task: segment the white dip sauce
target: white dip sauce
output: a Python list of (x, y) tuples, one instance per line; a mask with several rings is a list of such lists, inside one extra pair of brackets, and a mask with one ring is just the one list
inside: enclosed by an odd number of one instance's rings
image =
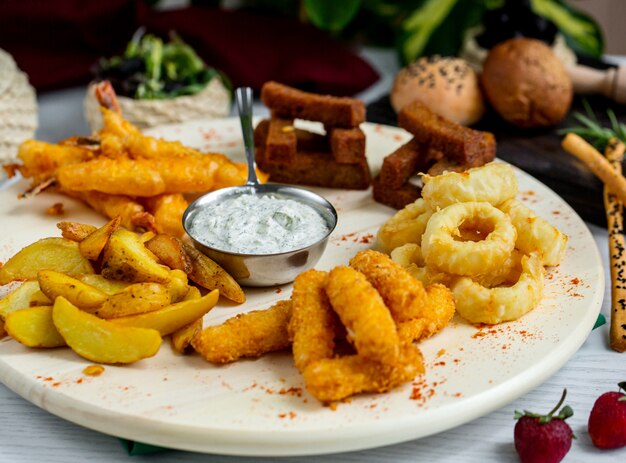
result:
[(312, 207), (301, 202), (276, 195), (259, 195), (243, 194), (226, 199), (225, 201), (203, 207), (196, 213), (191, 224), (191, 233), (202, 243), (210, 247), (229, 252), (244, 254), (274, 254), (299, 249), (315, 243), (328, 233), (329, 227), (323, 217)]

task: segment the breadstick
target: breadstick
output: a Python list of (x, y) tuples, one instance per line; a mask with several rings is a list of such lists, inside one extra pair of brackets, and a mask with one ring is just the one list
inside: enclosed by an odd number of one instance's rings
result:
[[(605, 186), (604, 191), (604, 201), (607, 219), (607, 226), (609, 242), (609, 250), (612, 286), (611, 291), (611, 310), (610, 343), (611, 348), (618, 352), (626, 352), (626, 276), (624, 272), (626, 265), (626, 248), (624, 236), (622, 232), (623, 226), (623, 205)], [(621, 174), (622, 168), (621, 163), (624, 155), (625, 145), (616, 139), (611, 139), (605, 150), (606, 157), (615, 171)]]
[(612, 168), (611, 164), (606, 158), (582, 138), (576, 134), (568, 133), (562, 142), (562, 147), (571, 154), (572, 154), (587, 165), (587, 166), (623, 204), (626, 204), (626, 180), (621, 173)]

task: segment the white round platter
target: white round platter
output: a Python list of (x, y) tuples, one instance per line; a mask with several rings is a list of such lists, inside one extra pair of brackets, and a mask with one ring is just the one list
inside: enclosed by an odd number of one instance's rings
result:
[[(575, 353), (590, 333), (599, 312), (604, 291), (604, 280), (599, 253), (588, 229), (574, 211), (550, 189), (517, 169), (521, 200), (569, 235), (568, 255), (560, 267), (548, 270), (545, 297), (541, 305), (518, 321), (491, 327), (475, 327), (457, 317), (441, 333), (421, 344), (427, 372), (414, 381), (385, 394), (358, 396), (334, 409), (323, 406), (307, 392), (288, 351), (218, 367), (205, 362), (199, 355), (177, 356), (165, 341), (157, 355), (128, 366), (106, 366), (101, 377), (88, 377), (82, 371), (89, 363), (68, 349), (34, 350), (25, 347), (7, 337), (0, 341), (0, 381), (27, 400), (60, 417), (104, 433), (170, 448), (221, 454), (267, 456), (323, 454), (376, 447), (423, 437), (460, 425), (502, 407), (546, 380)], [(0, 188), (0, 261), (4, 262), (25, 245), (46, 236), (60, 236), (55, 224), (59, 219), (101, 224), (106, 220), (73, 199), (46, 193), (32, 199), (17, 200), (17, 194), (27, 188), (27, 181), (17, 181)], [(370, 192), (311, 188), (333, 202), (339, 213), (339, 223), (317, 268), (326, 269), (345, 263), (358, 251), (372, 247), (377, 229), (394, 211), (373, 201)], [(155, 128), (151, 133), (205, 150), (223, 152), (238, 160), (244, 159), (238, 120), (230, 119)], [(206, 316), (205, 324), (217, 324), (240, 312), (267, 307), (277, 300), (290, 297), (291, 285), (274, 288), (246, 289), (248, 301), (240, 307), (223, 301)], [(374, 173), (378, 172), (383, 158), (411, 136), (400, 129), (372, 124), (362, 124), (367, 136), (367, 155)], [(46, 216), (46, 207), (62, 201), (66, 212), (62, 218)]]

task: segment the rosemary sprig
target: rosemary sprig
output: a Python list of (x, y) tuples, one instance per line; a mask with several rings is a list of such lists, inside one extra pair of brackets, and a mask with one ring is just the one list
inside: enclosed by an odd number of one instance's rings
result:
[(586, 115), (577, 111), (573, 115), (581, 125), (562, 129), (557, 132), (561, 135), (569, 133), (574, 133), (585, 139), (595, 147), (598, 151), (603, 152), (609, 142), (612, 138), (616, 138), (626, 144), (626, 125), (619, 122), (613, 110), (607, 108), (607, 113), (610, 123), (610, 127), (603, 126), (596, 116), (587, 100), (582, 100)]

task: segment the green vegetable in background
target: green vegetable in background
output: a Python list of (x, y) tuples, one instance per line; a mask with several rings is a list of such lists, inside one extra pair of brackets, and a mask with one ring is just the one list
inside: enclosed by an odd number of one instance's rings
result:
[(144, 36), (144, 30), (140, 29), (134, 35), (123, 55), (101, 60), (96, 67), (95, 72), (97, 78), (110, 80), (116, 91), (121, 95), (139, 99), (162, 99), (194, 94), (202, 91), (213, 78), (220, 78), (227, 88), (231, 88), (230, 83), (227, 78), (216, 70), (206, 65), (193, 49), (174, 33), (170, 34), (170, 41), (165, 43), (158, 37), (148, 34)]
[[(384, 40), (384, 34), (393, 35), (402, 61), (409, 62), (423, 55), (437, 54), (454, 55), (459, 52), (467, 30), (481, 23), (482, 16), (486, 11), (501, 7), (506, 0), (303, 0), (303, 9), (306, 17), (319, 28), (335, 32), (342, 30), (362, 36), (363, 32), (379, 41)], [(568, 5), (564, 0), (532, 0), (532, 8), (534, 12), (553, 22), (565, 37), (569, 45), (577, 51), (596, 57), (602, 56), (604, 45), (601, 30), (592, 18)], [(376, 28), (385, 30), (380, 32)]]

